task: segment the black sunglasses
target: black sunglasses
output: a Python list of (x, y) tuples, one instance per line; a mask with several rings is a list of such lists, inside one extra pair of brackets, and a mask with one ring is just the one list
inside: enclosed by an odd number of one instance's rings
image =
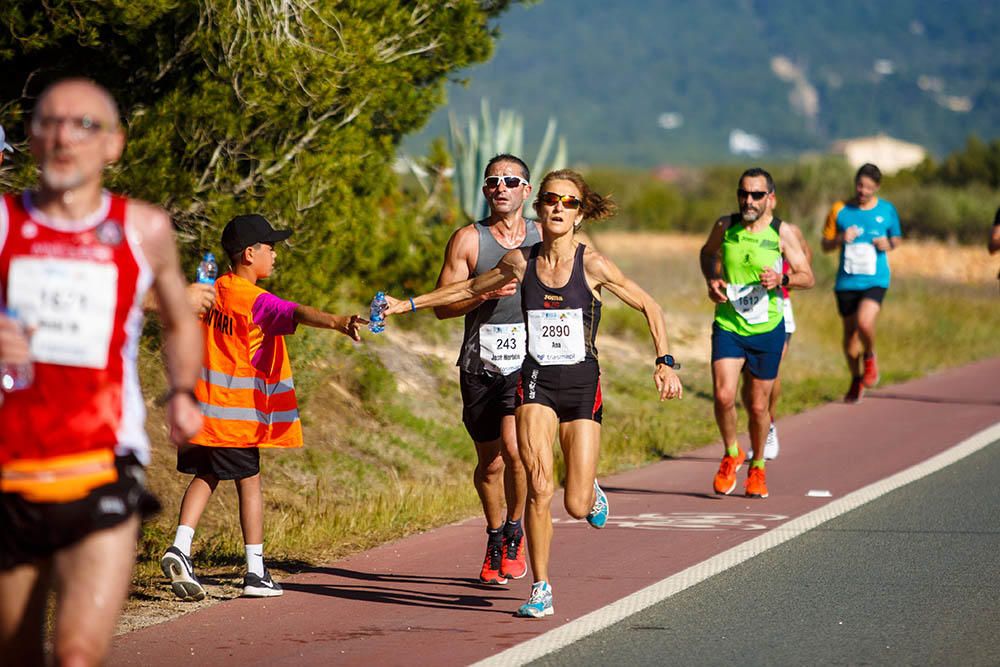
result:
[(759, 201), (771, 193), (767, 191), (749, 191), (742, 189), (738, 189), (737, 194), (738, 198), (743, 199), (750, 197), (755, 201)]
[(502, 180), (507, 189), (513, 189), (523, 185), (529, 185), (528, 181), (521, 177), (513, 175), (506, 176), (489, 176), (484, 179), (484, 186), (488, 188), (497, 188)]
[(541, 193), (538, 200), (547, 205), (554, 205), (558, 202), (562, 202), (563, 206), (567, 209), (578, 209), (582, 204), (581, 200), (571, 195), (562, 195), (552, 192), (547, 191)]

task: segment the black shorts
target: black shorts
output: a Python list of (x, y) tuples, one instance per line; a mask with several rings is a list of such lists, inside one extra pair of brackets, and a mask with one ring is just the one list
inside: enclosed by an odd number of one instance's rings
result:
[(856, 314), (862, 299), (869, 299), (881, 304), (887, 291), (887, 288), (879, 287), (874, 287), (863, 290), (851, 290), (835, 291), (837, 302), (838, 310), (841, 317), (846, 317)]
[(587, 419), (602, 423), (603, 403), (600, 381), (600, 368), (596, 361), (590, 360), (571, 365), (542, 366), (529, 359), (525, 360), (521, 370), (516, 397), (516, 405), (537, 404), (545, 405), (553, 409), (557, 415), (560, 423), (583, 419)]
[(160, 510), (160, 503), (145, 487), (145, 471), (135, 456), (131, 455), (115, 457), (119, 477), (115, 482), (96, 488), (82, 499), (64, 503), (40, 503), (28, 501), (19, 495), (10, 493), (0, 494), (0, 571), (47, 559), (60, 550), (70, 546), (93, 533), (117, 526), (137, 513), (145, 520)]
[(237, 480), (252, 477), (260, 473), (260, 455), (258, 447), (217, 447), (188, 444), (178, 448), (177, 459), (177, 470), (182, 473), (204, 476), (214, 476), (221, 480)]
[(471, 438), (477, 442), (487, 442), (499, 439), (501, 435), (501, 424), (503, 416), (513, 416), (515, 409), (515, 395), (519, 373), (515, 372), (505, 376), (487, 372), (476, 374), (460, 371), (460, 386), (463, 402), (463, 422)]

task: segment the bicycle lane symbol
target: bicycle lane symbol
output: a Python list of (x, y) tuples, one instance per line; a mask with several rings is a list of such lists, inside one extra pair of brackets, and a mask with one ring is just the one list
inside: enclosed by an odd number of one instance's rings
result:
[[(788, 519), (785, 515), (759, 513), (729, 513), (715, 512), (709, 513), (688, 512), (646, 513), (631, 516), (627, 515), (609, 517), (608, 522), (622, 528), (645, 530), (689, 530), (698, 531), (723, 530), (762, 531)], [(553, 518), (553, 523), (573, 524), (578, 523), (586, 525), (584, 521)]]

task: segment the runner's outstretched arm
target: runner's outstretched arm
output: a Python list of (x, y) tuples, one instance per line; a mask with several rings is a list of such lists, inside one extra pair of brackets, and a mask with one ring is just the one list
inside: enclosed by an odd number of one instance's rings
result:
[(523, 276), (526, 262), (524, 249), (516, 249), (507, 253), (500, 261), (495, 268), (474, 278), (440, 287), (426, 294), (416, 296), (402, 301), (386, 295), (389, 306), (385, 314), (390, 315), (403, 313), (422, 308), (434, 308), (478, 297), (501, 288), (514, 280), (520, 280)]
[[(633, 281), (625, 276), (617, 266), (609, 259), (595, 251), (590, 251), (585, 254), (585, 265), (588, 276), (593, 279), (595, 288), (604, 287), (628, 305), (644, 314), (654, 343), (656, 358), (669, 354), (669, 344), (663, 312), (659, 305), (649, 294)], [(664, 364), (657, 364), (653, 376), (661, 400), (676, 398), (682, 398), (683, 392), (681, 381), (674, 370)]]

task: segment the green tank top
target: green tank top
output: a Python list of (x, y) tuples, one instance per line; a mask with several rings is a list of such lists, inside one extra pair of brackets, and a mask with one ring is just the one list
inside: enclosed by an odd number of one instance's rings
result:
[(715, 320), (722, 329), (744, 336), (768, 333), (780, 324), (783, 318), (783, 303), (779, 289), (766, 290), (760, 285), (759, 276), (763, 268), (770, 267), (780, 274), (782, 270), (782, 259), (779, 230), (782, 221), (775, 216), (769, 226), (757, 233), (749, 233), (739, 214), (732, 214), (721, 245), (723, 276), (729, 285), (727, 291), (728, 301), (716, 305)]

